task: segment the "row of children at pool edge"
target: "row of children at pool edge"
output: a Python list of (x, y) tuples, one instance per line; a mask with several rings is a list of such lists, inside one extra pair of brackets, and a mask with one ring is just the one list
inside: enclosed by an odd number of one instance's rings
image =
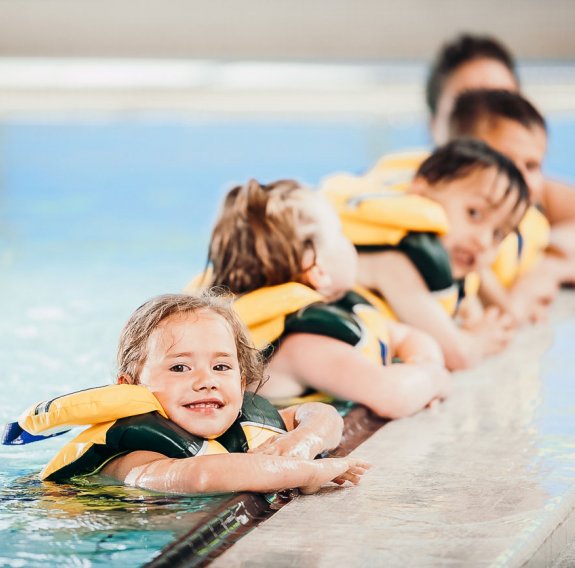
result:
[[(547, 139), (544, 117), (521, 94), (512, 58), (500, 44), (490, 38), (463, 36), (445, 47), (432, 69), (427, 92), (435, 138), (442, 144), (430, 154), (384, 156), (365, 176), (333, 175), (316, 192), (290, 179), (263, 184), (253, 179), (227, 193), (211, 238), (208, 269), (181, 294), (155, 297), (136, 310), (122, 332), (118, 352), (118, 385), (84, 391), (35, 405), (20, 421), (21, 432), (37, 435), (72, 423), (95, 424), (67, 445), (41, 474), (45, 480), (66, 481), (75, 476), (99, 473), (100, 478), (158, 491), (202, 493), (229, 491), (273, 491), (295, 486), (311, 493), (329, 481), (358, 483), (370, 464), (354, 457), (313, 459), (341, 442), (342, 418), (325, 400), (340, 399), (365, 405), (378, 415), (393, 419), (409, 416), (448, 397), (452, 381), (450, 371), (471, 367), (507, 346), (519, 326), (542, 319), (561, 283), (575, 283), (575, 192), (569, 187), (545, 179), (540, 171)], [(86, 398), (98, 401), (96, 416), (85, 416)]]

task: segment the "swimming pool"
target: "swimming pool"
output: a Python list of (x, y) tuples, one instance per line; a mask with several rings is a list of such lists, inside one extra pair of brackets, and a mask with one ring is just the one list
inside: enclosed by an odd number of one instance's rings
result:
[[(200, 120), (176, 121), (118, 117), (114, 119), (3, 121), (0, 125), (0, 291), (2, 302), (0, 366), (3, 395), (0, 401), (0, 421), (12, 421), (28, 404), (66, 392), (113, 381), (115, 343), (123, 323), (135, 307), (154, 294), (181, 290), (190, 277), (203, 267), (210, 227), (221, 195), (232, 184), (254, 176), (263, 181), (292, 176), (313, 185), (335, 170), (361, 172), (386, 150), (425, 145), (426, 135), (420, 121), (408, 119), (392, 123), (367, 120)], [(64, 440), (59, 438), (23, 448), (0, 448), (0, 564), (14, 567), (58, 564), (62, 566), (143, 565), (220, 500), (158, 495), (122, 487), (107, 489), (42, 485), (33, 477)], [(552, 115), (549, 172), (575, 180), (569, 153), (575, 142), (575, 115)]]

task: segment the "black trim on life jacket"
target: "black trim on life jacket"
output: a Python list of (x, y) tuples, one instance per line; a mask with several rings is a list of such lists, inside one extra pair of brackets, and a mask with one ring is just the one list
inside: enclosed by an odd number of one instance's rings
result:
[[(135, 451), (143, 450), (157, 452), (171, 458), (180, 459), (197, 455), (206, 442), (206, 439), (193, 435), (156, 412), (152, 412), (117, 420), (106, 433), (106, 445), (94, 444), (88, 451), (73, 462), (59, 469), (45, 479), (51, 481), (64, 481), (76, 476), (83, 476), (95, 473), (104, 465), (116, 457)], [(215, 440), (229, 452), (246, 452), (249, 448), (247, 439), (241, 423), (250, 422), (273, 428), (285, 430), (285, 425), (278, 411), (265, 399), (252, 393), (246, 393), (240, 415), (228, 430)]]
[(437, 234), (428, 232), (410, 232), (396, 245), (383, 244), (373, 245), (355, 245), (358, 252), (368, 253), (389, 250), (397, 250), (406, 254), (421, 275), (430, 291), (437, 291), (444, 290), (453, 285), (453, 279), (449, 256)]
[(286, 317), (284, 334), (295, 333), (308, 333), (327, 336), (344, 342), (354, 346), (361, 340), (362, 334), (362, 329), (352, 313), (336, 303), (314, 303), (299, 310), (293, 314)]

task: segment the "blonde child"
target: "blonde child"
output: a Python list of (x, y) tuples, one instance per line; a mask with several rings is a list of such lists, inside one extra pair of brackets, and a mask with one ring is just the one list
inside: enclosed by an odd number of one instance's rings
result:
[[(514, 334), (510, 317), (493, 308), (481, 316), (467, 321), (465, 328), (458, 326), (453, 318), (457, 304), (456, 295), (463, 296), (465, 280), (492, 261), (498, 245), (508, 233), (515, 230), (528, 205), (527, 187), (518, 169), (506, 158), (481, 142), (472, 140), (458, 140), (438, 149), (422, 163), (411, 184), (396, 191), (381, 190), (379, 177), (354, 178), (341, 176), (326, 184), (325, 191), (336, 204), (345, 229), (359, 249), (359, 283), (383, 296), (396, 318), (432, 335), (441, 345), (448, 368), (455, 370), (474, 366), (485, 356), (502, 350)], [(345, 191), (338, 192), (334, 181)]]
[(330, 481), (358, 483), (369, 464), (352, 458), (314, 460), (315, 455), (338, 445), (342, 431), (342, 421), (333, 408), (319, 403), (288, 408), (279, 413), (261, 397), (245, 392), (247, 387), (257, 387), (263, 378), (259, 353), (252, 347), (245, 329), (227, 302), (210, 294), (199, 297), (184, 295), (167, 295), (153, 298), (135, 311), (122, 331), (118, 351), (118, 385), (76, 393), (34, 406), (19, 422), (24, 430), (41, 431), (69, 423), (95, 424), (63, 448), (41, 474), (44, 479), (58, 481), (99, 473), (128, 485), (164, 492), (203, 493), (238, 491), (266, 492), (296, 487), (311, 491)]
[[(344, 236), (334, 210), (322, 196), (290, 180), (282, 180), (265, 186), (251, 179), (246, 185), (233, 188), (226, 197), (220, 217), (213, 231), (209, 253), (211, 273), (208, 284), (225, 288), (237, 296), (235, 307), (249, 327), (257, 344), (273, 343), (268, 370), (270, 377), (260, 390), (263, 395), (276, 402), (317, 392), (366, 405), (379, 415), (391, 418), (407, 416), (446, 396), (450, 387), (450, 378), (444, 367), (440, 349), (430, 337), (404, 325), (387, 321), (363, 294), (352, 291), (356, 280), (356, 253), (351, 243)], [(393, 356), (401, 357), (403, 364), (390, 364)]]
[(517, 267), (513, 271), (513, 259), (508, 259), (504, 251), (494, 267), (496, 275), (489, 271), (481, 276), (483, 295), (487, 302), (494, 303), (511, 314), (517, 322), (536, 321), (542, 317), (561, 283), (575, 281), (575, 190), (568, 189), (564, 196), (548, 190), (542, 170), (547, 143), (547, 130), (544, 118), (532, 104), (518, 93), (501, 90), (475, 90), (462, 93), (456, 100), (448, 123), (450, 137), (471, 136), (482, 140), (511, 159), (522, 173), (527, 183), (532, 201), (539, 209), (532, 208), (521, 223), (519, 241), (511, 245), (516, 258)]

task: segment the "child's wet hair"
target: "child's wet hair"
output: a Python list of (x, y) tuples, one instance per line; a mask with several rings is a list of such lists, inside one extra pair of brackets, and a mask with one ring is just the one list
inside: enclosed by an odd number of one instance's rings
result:
[(529, 129), (537, 126), (547, 132), (545, 119), (541, 114), (529, 101), (519, 94), (505, 90), (483, 89), (464, 91), (456, 100), (449, 118), (449, 130), (451, 138), (462, 136), (473, 136), (477, 131), (480, 125), (485, 123), (495, 125), (498, 119), (507, 119), (515, 122)]
[(519, 84), (515, 63), (511, 54), (502, 43), (490, 36), (464, 34), (443, 45), (431, 66), (426, 85), (426, 103), (432, 116), (436, 115), (439, 99), (443, 91), (445, 84), (454, 71), (463, 65), (473, 60), (484, 59), (497, 61), (507, 68)]
[(501, 202), (513, 191), (517, 191), (517, 198), (514, 208), (516, 210), (523, 206), (527, 207), (529, 200), (529, 193), (527, 185), (520, 171), (511, 160), (482, 141), (470, 138), (458, 138), (436, 149), (420, 166), (415, 176), (425, 179), (432, 186), (443, 181), (450, 181), (467, 176), (475, 169), (495, 168), (498, 173), (505, 176), (508, 181), (507, 189), (501, 198)]
[(139, 307), (131, 316), (121, 332), (117, 354), (117, 376), (125, 382), (139, 385), (139, 377), (147, 356), (149, 338), (162, 322), (173, 316), (194, 313), (201, 311), (211, 311), (223, 317), (229, 325), (235, 341), (241, 375), (244, 387), (255, 384), (259, 386), (263, 380), (263, 360), (258, 350), (254, 347), (246, 328), (232, 307), (230, 299), (225, 297), (216, 290), (209, 290), (197, 295), (177, 294), (169, 294), (157, 296), (149, 300)]
[(208, 262), (211, 266), (211, 285), (226, 288), (235, 294), (242, 294), (267, 286), (277, 285), (293, 281), (301, 281), (304, 256), (307, 250), (315, 251), (315, 219), (309, 203), (310, 191), (293, 180), (281, 180), (265, 185), (251, 178), (245, 185), (235, 187), (227, 194), (218, 220), (213, 230), (209, 250)]

